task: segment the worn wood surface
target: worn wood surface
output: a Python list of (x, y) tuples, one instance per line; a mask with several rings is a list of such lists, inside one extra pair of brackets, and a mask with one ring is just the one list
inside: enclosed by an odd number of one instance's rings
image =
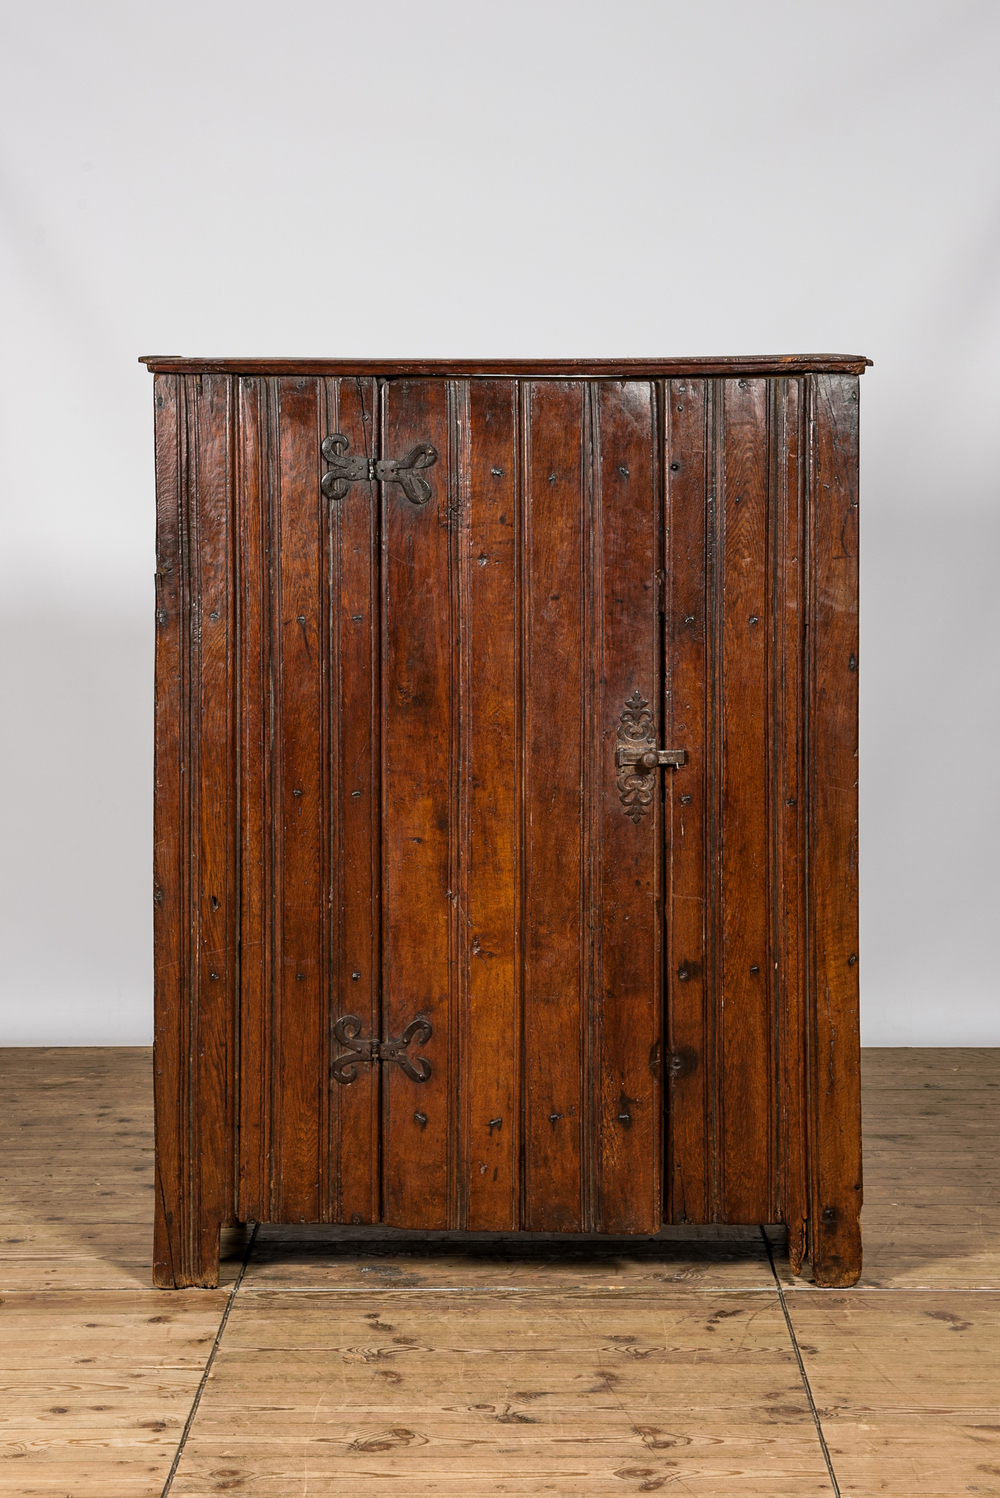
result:
[(776, 1295), (689, 1297), (672, 1293), (626, 1296), (442, 1296), (433, 1292), (353, 1298), (321, 1294), (291, 1297), (260, 1291), (239, 1301), (175, 1483), (175, 1493), (196, 1493), (210, 1471), (226, 1466), (248, 1486), (265, 1486), (269, 1493), (335, 1492), (337, 1483), (358, 1494), (388, 1491), (394, 1483), (416, 1493), (485, 1491), (614, 1493), (659, 1491), (672, 1485), (702, 1485), (727, 1470), (738, 1474), (736, 1491), (751, 1492), (829, 1491), (811, 1417)]
[[(760, 1227), (678, 1224), (647, 1238), (402, 1233), (389, 1227), (262, 1226), (170, 1491), (202, 1497), (251, 1485), (263, 1495), (290, 1493), (361, 1492), (601, 1493), (688, 1490), (708, 1495), (832, 1492), (777, 1293), (781, 1288), (842, 1495), (998, 1493), (1000, 1201), (995, 1175), (1000, 1102), (1000, 1053), (958, 1050), (865, 1053), (867, 1265), (858, 1289), (831, 1293), (791, 1275), (783, 1230), (768, 1228), (779, 1278), (773, 1278)], [(0, 1495), (160, 1498), (230, 1291), (158, 1291), (149, 1284), (148, 1247), (152, 1232), (151, 1071), (149, 1051), (81, 1049), (0, 1051), (0, 1405)], [(959, 1155), (971, 1162), (954, 1205), (942, 1205), (939, 1190)], [(225, 1232), (223, 1273), (230, 1288), (246, 1240)], [(70, 1170), (50, 1174), (72, 1144)]]
[(986, 1292), (951, 1294), (871, 1291), (847, 1295), (798, 1293), (789, 1297), (792, 1323), (843, 1494), (877, 1493), (902, 1498), (919, 1495), (997, 1494), (1000, 1490), (1000, 1296)]
[(236, 878), (236, 828), (235, 557), (230, 475), (234, 387), (227, 377), (208, 375), (191, 380), (160, 376), (155, 380), (157, 470), (156, 741), (154, 814), (155, 1072), (158, 1139), (154, 1276), (162, 1285), (217, 1283), (220, 1226), (234, 1217), (235, 1031), (239, 887)]
[(691, 376), (778, 374), (836, 371), (860, 375), (872, 362), (863, 356), (830, 354), (806, 355), (732, 356), (708, 358), (569, 360), (381, 360), (258, 358), (197, 359), (180, 356), (143, 356), (139, 361), (153, 371), (200, 374), (209, 373), (251, 374), (269, 376), (306, 374), (311, 376), (409, 378), (423, 376), (456, 378), (510, 376), (611, 379), (645, 379)]
[(809, 1013), (808, 1082), (810, 1097), (809, 1149), (814, 1165), (811, 1175), (809, 1242), (814, 1274), (826, 1285), (846, 1285), (856, 1281), (861, 1255), (859, 1216), (862, 1199), (859, 1048), (858, 833), (857, 685), (858, 681), (858, 380), (848, 375), (824, 374), (809, 377), (810, 466), (809, 549), (812, 560), (809, 611), (807, 767), (809, 840)]
[[(520, 377), (372, 365), (171, 372), (156, 375), (160, 560), (157, 801), (158, 1284), (214, 1284), (221, 1224), (236, 1220), (651, 1234), (662, 1221), (786, 1222), (795, 1267), (809, 1245), (819, 1283), (849, 1284), (860, 1270), (856, 892), (856, 359), (746, 360), (659, 363), (610, 380), (598, 365), (525, 366)], [(685, 764), (626, 782), (616, 773), (617, 738), (643, 711), (654, 744), (685, 751)], [(367, 1046), (397, 1042), (411, 1023), (425, 1023), (426, 1079), (377, 1056), (337, 1072), (347, 1023)], [(423, 442), (437, 450), (426, 504), (371, 476), (368, 459), (400, 458)], [(361, 469), (340, 498), (324, 495), (323, 437), (337, 430)]]

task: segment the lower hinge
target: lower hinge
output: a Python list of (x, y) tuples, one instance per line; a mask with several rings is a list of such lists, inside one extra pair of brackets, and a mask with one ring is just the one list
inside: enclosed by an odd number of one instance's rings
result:
[(411, 1021), (398, 1039), (383, 1041), (377, 1038), (360, 1038), (362, 1021), (358, 1015), (348, 1014), (339, 1018), (332, 1028), (337, 1041), (347, 1048), (345, 1052), (335, 1057), (331, 1064), (331, 1073), (334, 1081), (346, 1086), (358, 1079), (357, 1064), (372, 1064), (386, 1062), (398, 1064), (410, 1079), (420, 1083), (428, 1081), (432, 1073), (431, 1062), (424, 1057), (417, 1056), (415, 1065), (408, 1055), (408, 1047), (412, 1044), (421, 1045), (432, 1037), (433, 1031), (430, 1021), (420, 1018)]

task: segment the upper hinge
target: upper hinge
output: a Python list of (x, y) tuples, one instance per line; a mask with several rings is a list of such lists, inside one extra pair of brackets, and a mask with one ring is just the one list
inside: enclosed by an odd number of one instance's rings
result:
[(399, 482), (408, 499), (415, 505), (425, 505), (432, 496), (431, 485), (418, 473), (437, 462), (438, 452), (430, 443), (419, 443), (400, 459), (378, 459), (362, 456), (348, 456), (349, 439), (341, 433), (333, 433), (322, 442), (323, 455), (331, 466), (322, 479), (322, 491), (330, 499), (341, 500), (346, 496), (352, 483), (362, 481)]

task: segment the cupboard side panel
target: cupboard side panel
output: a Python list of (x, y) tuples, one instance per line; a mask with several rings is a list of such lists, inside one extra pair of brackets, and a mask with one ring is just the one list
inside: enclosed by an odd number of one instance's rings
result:
[(519, 1224), (520, 1087), (520, 847), (518, 801), (520, 788), (519, 641), (520, 583), (517, 445), (518, 389), (512, 380), (475, 380), (466, 384), (468, 448), (463, 450), (460, 547), (462, 683), (461, 720), (462, 805), (461, 848), (467, 852), (459, 883), (468, 916), (467, 931), (458, 927), (463, 995), (461, 1115), (463, 1226), (480, 1231), (514, 1229)]
[(180, 376), (156, 375), (154, 382), (156, 465), (156, 616), (154, 803), (154, 1088), (156, 1175), (153, 1278), (156, 1284), (167, 1287), (192, 1283), (188, 1236), (181, 1216), (182, 1202), (190, 1199), (189, 1074), (187, 1066), (190, 998), (186, 982), (189, 943), (186, 862), (187, 783), (182, 774), (188, 728), (185, 601), (189, 590), (186, 501), (182, 480), (184, 461), (183, 388)]
[(157, 974), (154, 1064), (157, 1114), (158, 1180), (153, 1279), (160, 1285), (217, 1284), (220, 1226), (234, 1216), (233, 1183), (234, 1010), (237, 973), (232, 628), (233, 561), (230, 498), (231, 382), (226, 376), (205, 376), (157, 389), (158, 527), (158, 605), (156, 802)]
[(711, 794), (714, 763), (712, 699), (708, 687), (713, 631), (710, 585), (714, 554), (714, 460), (713, 383), (687, 379), (667, 383), (665, 405), (666, 550), (664, 744), (686, 750), (686, 765), (665, 780), (664, 831), (666, 846), (666, 958), (668, 1119), (665, 1217), (673, 1223), (712, 1221), (715, 1213), (716, 1099), (716, 994), (710, 937), (714, 906), (714, 806)]
[(551, 381), (522, 385), (522, 455), (525, 513), (523, 614), (524, 648), (524, 1226), (530, 1230), (579, 1231), (590, 1226), (584, 1175), (589, 1119), (587, 871), (585, 865), (585, 650), (586, 590), (585, 385)]
[(418, 1083), (395, 1064), (383, 1063), (384, 1146), (383, 1211), (387, 1223), (419, 1229), (457, 1227), (456, 1171), (457, 1035), (457, 707), (458, 637), (453, 505), (457, 500), (454, 431), (447, 382), (432, 379), (393, 382), (383, 387), (382, 455), (402, 457), (418, 443), (429, 442), (438, 450), (438, 462), (424, 472), (433, 492), (427, 504), (412, 504), (398, 483), (382, 483), (382, 601), (383, 1005), (384, 1038), (398, 1039), (410, 1023), (424, 1017), (434, 1028), (430, 1039), (410, 1047), (414, 1061), (422, 1055), (432, 1064), (431, 1078)]
[(810, 676), (808, 700), (810, 967), (809, 1045), (811, 1100), (810, 1163), (811, 1214), (810, 1249), (814, 1276), (822, 1286), (854, 1284), (861, 1269), (860, 1210), (862, 1198), (858, 962), (857, 684), (858, 680), (858, 378), (850, 375), (810, 376), (811, 417), (810, 528)]
[(771, 954), (769, 797), (767, 548), (769, 496), (767, 380), (723, 381), (724, 419), (721, 580), (723, 758), (721, 793), (722, 1002), (723, 1112), (721, 1138), (724, 1220), (738, 1223), (774, 1220), (773, 958)]
[(590, 995), (593, 1030), (597, 1229), (609, 1233), (656, 1233), (662, 1218), (662, 835), (663, 780), (675, 774), (669, 769), (654, 772), (652, 802), (637, 823), (626, 815), (615, 767), (618, 727), (636, 691), (650, 705), (658, 748), (665, 744), (661, 694), (661, 478), (657, 437), (659, 414), (653, 385), (640, 381), (591, 384), (593, 476), (590, 523), (593, 606), (590, 614), (592, 711), (584, 720), (585, 746), (596, 757), (591, 769), (594, 847)]

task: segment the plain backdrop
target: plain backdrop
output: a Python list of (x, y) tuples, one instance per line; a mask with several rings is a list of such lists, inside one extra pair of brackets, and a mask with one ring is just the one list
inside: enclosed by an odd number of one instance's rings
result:
[(1000, 558), (1000, 5), (959, 0), (367, 0), (238, 0), (40, 0), (4, 5), (0, 67), (3, 310), (0, 325), (2, 534), (2, 1044), (146, 1044), (151, 1037), (150, 845), (153, 511), (150, 378), (135, 362), (140, 353), (414, 356), (648, 356), (839, 351), (875, 359), (862, 382), (862, 1035), (868, 1045), (1000, 1044), (998, 565)]

